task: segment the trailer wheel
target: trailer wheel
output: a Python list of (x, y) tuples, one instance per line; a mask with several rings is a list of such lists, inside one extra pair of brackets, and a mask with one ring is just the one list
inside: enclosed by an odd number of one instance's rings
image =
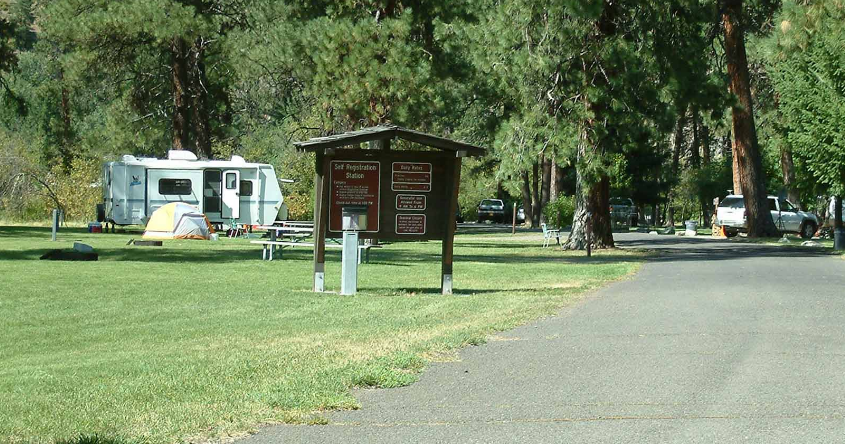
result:
[(104, 204), (97, 204), (96, 207), (97, 222), (105, 222), (105, 211)]

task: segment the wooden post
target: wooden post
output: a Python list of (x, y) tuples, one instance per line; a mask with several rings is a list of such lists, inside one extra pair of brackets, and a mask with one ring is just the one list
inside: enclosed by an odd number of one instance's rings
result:
[(327, 226), (328, 200), (329, 185), (327, 182), (325, 155), (321, 152), (316, 152), (315, 178), (314, 217), (314, 284), (313, 288), (315, 292), (325, 292), (325, 243)]
[[(369, 149), (376, 150), (380, 150), (386, 152), (391, 150), (391, 145), (392, 139), (382, 139), (378, 140), (375, 140), (368, 142)], [(371, 237), (373, 238), (363, 240), (364, 242), (370, 245), (379, 245), (379, 241), (378, 237)], [(367, 250), (367, 254), (369, 254), (369, 250)]]
[(448, 159), (446, 169), (447, 190), (446, 195), (449, 200), (447, 208), (445, 236), (442, 245), (442, 258), (441, 289), (443, 295), (451, 295), (453, 292), (453, 259), (454, 239), (456, 227), (455, 218), (457, 210), (461, 167), (462, 160), (460, 156), (453, 159)]

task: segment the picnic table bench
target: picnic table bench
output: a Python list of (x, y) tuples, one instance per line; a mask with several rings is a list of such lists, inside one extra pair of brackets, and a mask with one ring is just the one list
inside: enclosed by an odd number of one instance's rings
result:
[[(278, 246), (279, 255), (281, 256), (283, 248), (288, 247), (292, 248), (299, 247), (314, 248), (314, 243), (310, 242), (296, 241), (256, 240), (249, 243), (262, 245), (262, 260), (272, 261), (274, 253)], [(363, 258), (363, 263), (369, 263), (369, 257), (370, 249), (375, 248), (381, 248), (381, 245), (362, 244), (358, 246), (358, 263), (361, 264)], [(326, 243), (325, 248), (342, 248), (342, 244), (338, 243)]]

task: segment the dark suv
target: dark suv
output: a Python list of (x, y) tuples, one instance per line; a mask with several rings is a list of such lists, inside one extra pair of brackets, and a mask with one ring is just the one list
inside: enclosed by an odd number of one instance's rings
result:
[(637, 226), (638, 222), (638, 212), (636, 207), (630, 198), (625, 198), (615, 197), (610, 199), (610, 205), (611, 221), (613, 225), (618, 225)]
[(478, 222), (482, 222), (486, 220), (490, 220), (494, 222), (504, 222), (505, 218), (505, 209), (503, 201), (499, 199), (485, 199), (477, 206), (478, 218)]

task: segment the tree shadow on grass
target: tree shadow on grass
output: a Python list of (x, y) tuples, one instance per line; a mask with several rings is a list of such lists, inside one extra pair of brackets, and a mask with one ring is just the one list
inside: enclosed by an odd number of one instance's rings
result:
[(534, 243), (503, 243), (499, 244), (493, 243), (481, 243), (469, 241), (470, 242), (457, 240), (455, 244), (456, 249), (463, 248), (494, 249), (521, 250), (526, 250), (530, 251), (543, 252), (544, 248), (542, 246), (542, 240)]
[[(128, 246), (121, 248), (108, 248), (96, 249), (100, 262), (173, 263), (231, 263), (262, 262), (261, 248), (197, 249), (182, 249), (162, 247), (141, 247)], [(545, 264), (550, 263), (573, 264), (603, 264), (636, 261), (640, 259), (627, 254), (602, 252), (589, 258), (585, 255), (560, 255), (558, 250), (543, 255), (501, 254), (460, 254), (460, 248), (455, 255), (455, 263), (470, 262), (494, 264)], [(403, 267), (412, 266), (420, 262), (440, 262), (442, 258), (441, 253), (415, 253), (404, 250), (394, 250), (384, 248), (370, 253), (370, 262), (361, 266), (374, 265), (383, 265)], [(0, 251), (0, 261), (27, 261), (38, 260), (49, 248)], [(268, 266), (278, 263), (280, 267), (287, 261), (313, 261), (313, 249), (302, 249), (286, 249), (281, 256), (276, 251), (273, 262), (267, 262)], [(341, 252), (333, 249), (326, 252), (326, 262), (341, 262)]]
[[(37, 237), (42, 239), (46, 239), (50, 238), (52, 231), (51, 227), (8, 226), (0, 226), (0, 238), (28, 238)], [(90, 235), (86, 227), (59, 227), (58, 235)], [(136, 235), (141, 235), (144, 230), (118, 229), (118, 234)], [(111, 235), (110, 233), (96, 234), (106, 236)]]
[[(101, 262), (174, 263), (236, 263), (262, 261), (262, 252), (259, 246), (246, 243), (240, 244), (208, 244), (208, 248), (184, 247), (170, 244), (166, 241), (164, 247), (140, 247), (132, 245), (95, 248)], [(607, 254), (596, 255), (591, 258), (573, 255), (563, 255), (555, 248), (543, 249), (539, 243), (521, 243), (499, 244), (495, 242), (464, 243), (459, 240), (456, 249), (455, 260), (483, 263), (506, 264), (529, 263), (607, 263), (632, 260), (630, 256)], [(389, 244), (383, 248), (371, 250), (369, 264), (402, 267), (412, 266), (421, 261), (440, 262), (442, 257), (438, 247), (435, 252), (414, 252), (404, 248), (391, 248)], [(0, 228), (0, 237), (24, 239), (30, 237), (49, 237), (50, 229), (43, 227), (8, 226)], [(37, 260), (52, 248), (46, 246), (42, 248), (32, 248), (17, 250), (0, 250), (0, 261), (26, 261)], [(313, 261), (313, 250), (309, 248), (285, 248), (281, 253), (275, 252), (273, 263), (284, 261)], [(327, 262), (339, 262), (341, 253), (338, 249), (331, 248), (326, 250)], [(66, 228), (61, 233), (68, 234), (88, 234), (85, 228)], [(460, 252), (473, 250), (480, 251), (490, 250), (490, 254), (483, 253), (465, 254)]]
[[(250, 261), (261, 261), (261, 249), (232, 249), (224, 250), (176, 249), (157, 247), (136, 247), (128, 246), (124, 248), (96, 248), (100, 262), (126, 262), (159, 263), (232, 263)], [(17, 261), (38, 260), (45, 253), (52, 249), (26, 249), (28, 250), (0, 251), (0, 261)], [(288, 259), (295, 260), (303, 260), (307, 257), (311, 258), (311, 253), (296, 251), (286, 253), (282, 260), (276, 254), (274, 262)]]
[[(370, 291), (387, 292), (386, 297), (405, 297), (419, 295), (442, 295), (442, 291), (440, 287), (402, 287), (398, 288), (390, 287), (374, 287), (366, 289)], [(459, 288), (453, 288), (453, 296), (468, 296), (486, 294), (500, 293), (510, 291), (506, 289), (481, 289)]]
[(630, 240), (620, 240), (616, 242), (617, 246), (625, 249), (650, 251), (654, 253), (652, 260), (660, 262), (695, 261), (709, 261), (732, 260), (754, 258), (813, 258), (830, 256), (835, 254), (832, 250), (821, 247), (807, 247), (784, 245), (770, 245), (748, 242), (740, 240), (720, 241), (706, 239), (667, 237)]

